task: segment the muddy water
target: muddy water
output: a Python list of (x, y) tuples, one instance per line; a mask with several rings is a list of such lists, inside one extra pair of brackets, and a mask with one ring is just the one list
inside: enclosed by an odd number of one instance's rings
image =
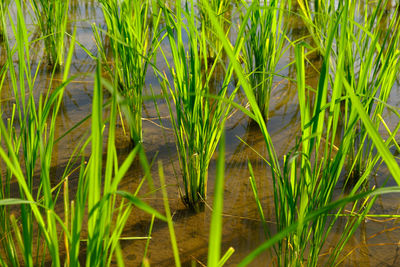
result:
[[(226, 265), (233, 266), (266, 240), (263, 231), (256, 207), (248, 178), (247, 161), (250, 160), (254, 169), (258, 188), (266, 218), (274, 232), (274, 213), (272, 183), (268, 166), (252, 149), (265, 156), (266, 152), (263, 138), (257, 127), (240, 112), (236, 112), (227, 123), (226, 141), (227, 143), (224, 200), (224, 208), (222, 253), (232, 246), (236, 251)], [(204, 211), (196, 214), (187, 209), (180, 200), (177, 184), (181, 181), (173, 175), (178, 168), (173, 132), (169, 129), (169, 118), (163, 119), (164, 130), (153, 123), (159, 123), (153, 102), (144, 102), (144, 117), (143, 126), (144, 146), (150, 160), (154, 157), (163, 164), (168, 184), (168, 192), (181, 259), (185, 266), (190, 266), (194, 261), (199, 267), (207, 263), (208, 240), (215, 169), (215, 156), (209, 170), (209, 184), (207, 204)], [(397, 220), (366, 219), (349, 243), (341, 257), (343, 266), (400, 266), (399, 246), (400, 226)], [(76, 47), (71, 72), (82, 74), (67, 87), (57, 124), (57, 134), (61, 135), (91, 113), (93, 78), (86, 73), (94, 73), (96, 64), (81, 48)], [(295, 84), (277, 81), (276, 87), (273, 91), (268, 126), (278, 155), (282, 156), (290, 150), (299, 132), (299, 121), (300, 117)], [(91, 22), (105, 29), (100, 7), (97, 1), (71, 1), (71, 14), (73, 21), (69, 26), (69, 33), (76, 24), (78, 31), (77, 40), (95, 55), (97, 50), (92, 37)], [(148, 257), (153, 266), (172, 266), (174, 263), (167, 224), (156, 219), (149, 247)], [(62, 173), (72, 152), (80, 138), (84, 137), (91, 123), (87, 121), (60, 141), (54, 149), (53, 166), (53, 176), (56, 180)], [(147, 236), (151, 219), (149, 215), (135, 209), (123, 233), (123, 237), (143, 237)], [(143, 256), (146, 240), (138, 238), (137, 240), (121, 241), (126, 266), (139, 266)], [(378, 199), (372, 211), (374, 213), (398, 214), (400, 207), (400, 195), (387, 195)], [(121, 184), (121, 189), (134, 192), (142, 176), (139, 165), (136, 161)], [(117, 146), (121, 161), (130, 151), (129, 138), (124, 133), (120, 121), (117, 126)], [(49, 87), (50, 73), (48, 67), (41, 65), (35, 93), (45, 92)], [(340, 236), (346, 220), (343, 219), (336, 224), (321, 258), (329, 254), (330, 244), (335, 244)], [(147, 194), (145, 187), (140, 195), (155, 208), (163, 210), (161, 193)], [(12, 93), (4, 88), (1, 93), (3, 116), (9, 116), (13, 100)], [(295, 38), (304, 35), (306, 30), (299, 20), (291, 18), (287, 21), (291, 27), (290, 34)], [(274, 261), (274, 256), (267, 252), (259, 256), (251, 266), (270, 266)], [(308, 65), (307, 72), (307, 83), (314, 86), (317, 82), (317, 73)], [(390, 101), (392, 105), (399, 106), (400, 87), (397, 83)], [(156, 92), (160, 90), (156, 79), (150, 69), (146, 82), (152, 85)], [(383, 168), (370, 183), (382, 184), (387, 175)], [(281, 68), (294, 59), (294, 52), (289, 50), (281, 63)], [(158, 101), (162, 116), (168, 117), (168, 111), (163, 101)], [(37, 49), (32, 59), (35, 65), (42, 56), (42, 49)], [(295, 67), (291, 66), (283, 74), (295, 79)], [(395, 115), (387, 113), (385, 117), (392, 124), (396, 123)], [(156, 165), (152, 170), (156, 185), (159, 185)], [(61, 79), (61, 75), (56, 75), (55, 82)], [(240, 141), (238, 137), (245, 141), (249, 146)], [(239, 95), (238, 101), (245, 98)], [(162, 69), (162, 59), (159, 63)], [(315, 65), (321, 64), (316, 60)], [(74, 174), (71, 178), (73, 184)]]

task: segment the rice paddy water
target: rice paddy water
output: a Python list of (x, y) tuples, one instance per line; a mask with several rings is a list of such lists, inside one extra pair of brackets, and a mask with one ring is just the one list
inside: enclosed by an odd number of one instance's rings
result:
[(376, 266), (400, 264), (398, 255), (400, 191), (399, 144), (400, 115), (399, 54), (399, 6), (394, 1), (382, 0), (372, 3), (361, 1), (154, 1), (96, 1), (92, 0), (40, 1), (0, 1), (0, 142), (0, 266), (238, 266)]

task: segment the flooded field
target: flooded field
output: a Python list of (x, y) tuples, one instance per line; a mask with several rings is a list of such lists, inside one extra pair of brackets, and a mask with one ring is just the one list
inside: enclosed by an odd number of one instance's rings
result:
[[(153, 26), (159, 14), (160, 44), (145, 74), (145, 82), (142, 92), (141, 137), (136, 142), (123, 109), (130, 96), (121, 89), (125, 84), (114, 77), (115, 60), (113, 44), (129, 46), (108, 33), (103, 11), (106, 1), (70, 0), (65, 31), (65, 56), (71, 80), (66, 81), (64, 64), (55, 70), (48, 61), (45, 47), (30, 4), (22, 5), (22, 16), (12, 0), (3, 18), (8, 38), (0, 43), (1, 110), (3, 127), (1, 131), (2, 150), (1, 159), (1, 232), (0, 265), (9, 266), (91, 265), (116, 266), (124, 262), (125, 266), (172, 266), (177, 264), (167, 222), (157, 218), (153, 221), (152, 212), (128, 203), (133, 197), (147, 204), (162, 215), (166, 214), (162, 189), (166, 187), (180, 261), (183, 266), (206, 266), (209, 255), (210, 234), (218, 156), (218, 142), (206, 168), (206, 199), (191, 207), (182, 177), (182, 153), (179, 149), (174, 123), (181, 125), (187, 122), (171, 121), (171, 116), (179, 118), (179, 113), (173, 93), (178, 83), (170, 70), (176, 63), (166, 28), (171, 25), (165, 17), (170, 10), (157, 13), (156, 1), (150, 5), (151, 15), (148, 23)], [(230, 61), (229, 53), (217, 52), (216, 59), (223, 63), (215, 65), (214, 74), (201, 76), (195, 85), (203, 84), (208, 79), (209, 90), (199, 104), (203, 110), (210, 109), (210, 122), (218, 107), (212, 103), (236, 103), (224, 118), (225, 144), (225, 174), (220, 248), (222, 256), (231, 246), (235, 251), (223, 266), (236, 266), (246, 257), (282, 229), (278, 227), (277, 209), (285, 210), (285, 203), (277, 208), (277, 187), (280, 175), (272, 176), (270, 164), (274, 167), (266, 138), (258, 119), (251, 119), (243, 110), (253, 113), (254, 108), (235, 69), (225, 85), (225, 78)], [(300, 139), (308, 127), (299, 95), (301, 61), (303, 62), (308, 114), (308, 121), (329, 120), (336, 110), (330, 110), (330, 99), (334, 99), (335, 75), (362, 75), (363, 58), (355, 56), (347, 62), (348, 55), (339, 60), (341, 45), (335, 38), (329, 62), (323, 60), (327, 41), (318, 49), (302, 8), (296, 0), (263, 12), (290, 6), (291, 11), (282, 15), (285, 39), (284, 48), (268, 78), (272, 86), (264, 122), (282, 173), (289, 172), (288, 177), (309, 177), (305, 161), (301, 156), (313, 138), (330, 130), (327, 123), (307, 138)], [(313, 231), (330, 231), (315, 260), (309, 259), (311, 243), (300, 249), (301, 253), (289, 266), (400, 266), (400, 226), (399, 222), (400, 194), (394, 188), (392, 193), (380, 194), (368, 205), (375, 195), (366, 195), (325, 211), (325, 224), (315, 226), (310, 224), (302, 238), (307, 240)], [(378, 140), (355, 134), (352, 155), (350, 151), (339, 165), (337, 181), (331, 189), (332, 199), (317, 206), (380, 187), (398, 188), (395, 169), (389, 162), (399, 164), (398, 133), (400, 99), (399, 68), (399, 34), (389, 30), (398, 27), (399, 14), (396, 4), (383, 2), (369, 8), (368, 14), (378, 8), (379, 25), (373, 26), (381, 29), (379, 38), (371, 38), (382, 51), (393, 49), (393, 60), (386, 64), (395, 77), (383, 109), (378, 116), (384, 123), (373, 121), (377, 133), (388, 154), (387, 158), (376, 156), (385, 153), (375, 147)], [(24, 88), (21, 78), (25, 80), (25, 99), (33, 99), (27, 109), (43, 106), (45, 94), (64, 88), (58, 103), (49, 106), (49, 118), (30, 132), (30, 123), (19, 123), (31, 119), (29, 111), (18, 117), (18, 105), (23, 97), (20, 91)], [(267, 249), (252, 259), (248, 266), (285, 266), (289, 262), (278, 259), (302, 239), (286, 234), (282, 246)], [(255, 7), (248, 3), (247, 10), (241, 1), (228, 1), (224, 17), (230, 29), (228, 36), (234, 50), (246, 11)], [(358, 117), (358, 122), (336, 124), (337, 137), (319, 137), (316, 150), (331, 149), (329, 155), (333, 160), (339, 153), (348, 128), (363, 128), (364, 121)], [(382, 59), (366, 75), (366, 85), (376, 83), (374, 95), (369, 97), (381, 103), (380, 93), (392, 77), (377, 81), (383, 74), (378, 69), (387, 62)], [(30, 68), (20, 69), (22, 49), (18, 51), (17, 20), (24, 17), (27, 37), (31, 42), (25, 59)], [(352, 162), (365, 159), (369, 174), (359, 191), (351, 192), (359, 179), (348, 180)], [(336, 97), (341, 118), (351, 119), (353, 99), (346, 94), (346, 85), (341, 85), (344, 92)], [(123, 161), (131, 159), (133, 150), (139, 143), (148, 159), (153, 188), (144, 177), (148, 177), (139, 152), (123, 172)], [(327, 71), (327, 93), (322, 112), (313, 116), (324, 71)], [(101, 186), (108, 183), (107, 177), (117, 178), (120, 170), (124, 174), (115, 189), (131, 194), (132, 198), (116, 196)], [(307, 155), (307, 161), (315, 162), (315, 177), (323, 179), (326, 153)], [(264, 220), (260, 214), (250, 180), (249, 161), (252, 167)], [(342, 241), (344, 231), (353, 231), (332, 263), (333, 248)], [(299, 218), (305, 200), (299, 196), (294, 217), (287, 214), (288, 223)], [(319, 32), (325, 42), (332, 31), (343, 30), (333, 24)], [(293, 156), (294, 151), (298, 152), (298, 165), (285, 168), (286, 156)], [(21, 173), (29, 187), (26, 192), (17, 176), (17, 161), (22, 167)], [(226, 84), (227, 96), (234, 95), (231, 102), (215, 97)], [(192, 36), (186, 31), (182, 31), (183, 49), (188, 49)], [(214, 66), (212, 53), (199, 54), (199, 58), (210, 56), (209, 67), (199, 66), (205, 73)], [(248, 79), (250, 75), (244, 55), (237, 61)], [(100, 178), (97, 183), (80, 185), (96, 172)], [(344, 74), (334, 71), (347, 63), (355, 69)], [(304, 44), (307, 60), (301, 60), (297, 44)], [(347, 230), (347, 225), (359, 215), (358, 227)], [(190, 26), (189, 10), (182, 25), (183, 30)], [(374, 50), (360, 42), (355, 51)], [(163, 167), (166, 185), (160, 182), (159, 166)], [(308, 195), (319, 195), (319, 181)], [(108, 225), (98, 232), (90, 227), (103, 223)], [(372, 147), (357, 155), (357, 149), (365, 144)], [(32, 121), (39, 121), (45, 110), (32, 116)], [(92, 186), (101, 188), (97, 195), (89, 192)], [(198, 20), (202, 17), (201, 13), (196, 4), (194, 11)], [(11, 77), (10, 62), (14, 65), (16, 80)], [(14, 154), (5, 139), (8, 135), (14, 148)], [(343, 12), (333, 0), (331, 6), (337, 8), (336, 14)], [(374, 105), (367, 117), (373, 119), (372, 113), (379, 108)], [(175, 3), (167, 1), (168, 8), (175, 11)], [(367, 93), (356, 93), (360, 99), (367, 99)], [(102, 202), (110, 201), (111, 205), (100, 208)], [(169, 29), (178, 41), (177, 30)], [(99, 121), (98, 129), (93, 123), (95, 116)], [(355, 176), (361, 180), (365, 169)], [(42, 134), (42, 143), (33, 138)], [(98, 240), (91, 242), (89, 236), (97, 236)], [(185, 165), (192, 164), (194, 153)], [(363, 23), (365, 18), (360, 13), (359, 22)], [(342, 14), (336, 17), (342, 26)], [(204, 35), (198, 22), (199, 36)], [(94, 166), (96, 152), (99, 165)], [(95, 102), (101, 113), (96, 115)], [(210, 106), (200, 104), (211, 100)], [(364, 9), (361, 2), (355, 8)], [(357, 80), (351, 87), (363, 83)], [(117, 100), (116, 90), (123, 100)], [(101, 136), (95, 138), (95, 128)], [(100, 50), (96, 33), (102, 44)], [(207, 47), (211, 47), (211, 40), (207, 40)], [(48, 177), (41, 173), (48, 169)], [(353, 209), (357, 216), (349, 216)], [(96, 257), (105, 259), (96, 263)], [(29, 76), (35, 77), (30, 85)], [(6, 204), (7, 199), (17, 200)], [(53, 218), (48, 213), (59, 214)], [(53, 145), (45, 149), (47, 142)]]

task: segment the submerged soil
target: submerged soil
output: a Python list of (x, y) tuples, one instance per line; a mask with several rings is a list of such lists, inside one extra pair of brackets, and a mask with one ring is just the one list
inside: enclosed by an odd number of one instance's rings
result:
[[(235, 251), (226, 266), (234, 266), (253, 250), (265, 241), (264, 234), (249, 181), (247, 161), (250, 160), (254, 169), (258, 188), (267, 221), (274, 232), (274, 212), (272, 182), (268, 166), (253, 150), (265, 156), (266, 152), (263, 138), (257, 126), (238, 110), (227, 122), (226, 141), (226, 167), (225, 178), (222, 253), (232, 246)], [(178, 169), (173, 132), (155, 125), (159, 123), (153, 101), (144, 103), (143, 124), (144, 147), (150, 161), (156, 155), (156, 161), (162, 162), (167, 180), (169, 198), (181, 259), (185, 266), (190, 266), (194, 262), (199, 266), (206, 265), (207, 257), (216, 154), (209, 168), (209, 179), (208, 198), (203, 212), (195, 213), (185, 207), (180, 199), (177, 185), (181, 179), (174, 174)], [(341, 266), (400, 266), (400, 225), (398, 220), (370, 219), (363, 222), (341, 256), (343, 260)], [(272, 95), (268, 126), (275, 147), (280, 158), (292, 148), (299, 131), (300, 116), (297, 101), (297, 85), (278, 81)], [(73, 56), (72, 73), (83, 73), (75, 81), (68, 86), (64, 96), (56, 132), (60, 136), (91, 112), (93, 78), (83, 74), (95, 72), (96, 63), (78, 46)], [(101, 9), (97, 1), (84, 0), (71, 2), (71, 20), (68, 31), (72, 32), (74, 24), (78, 29), (77, 40), (96, 55), (97, 50), (92, 37), (91, 22), (105, 28)], [(153, 266), (173, 266), (174, 262), (167, 224), (156, 219), (149, 244), (148, 258)], [(86, 133), (91, 123), (86, 122), (68, 135), (54, 148), (53, 169), (53, 177), (59, 177), (79, 139)], [(150, 226), (151, 216), (139, 210), (134, 209), (122, 235), (124, 237), (146, 237)], [(121, 240), (126, 266), (138, 266), (142, 261), (146, 240), (138, 238), (137, 240)], [(372, 212), (378, 214), (398, 214), (400, 207), (400, 197), (396, 195), (386, 195), (378, 198)], [(140, 164), (135, 162), (120, 185), (122, 190), (134, 192), (142, 176)], [(131, 150), (130, 142), (119, 121), (117, 129), (117, 147), (121, 161)], [(139, 195), (148, 203), (159, 210), (163, 210), (161, 192), (148, 194), (145, 186)], [(1, 92), (3, 119), (10, 115), (12, 103), (12, 94), (5, 85)], [(335, 244), (340, 236), (346, 218), (336, 224), (328, 241), (321, 259), (328, 255), (330, 244)], [(46, 66), (41, 66), (37, 86), (37, 94), (46, 90), (51, 72)], [(251, 266), (270, 266), (274, 261), (274, 254), (266, 252), (252, 262)], [(293, 39), (307, 31), (300, 21), (290, 17), (291, 33)], [(163, 118), (163, 124), (167, 129), (170, 125), (167, 107), (163, 101), (158, 101)], [(307, 83), (314, 86), (317, 82), (317, 74), (310, 65), (307, 69)], [(387, 172), (382, 168), (371, 181), (381, 185), (387, 176)], [(393, 89), (391, 104), (399, 107), (400, 85)], [(150, 70), (147, 79), (147, 84), (158, 90), (158, 82)], [(294, 51), (290, 50), (281, 62), (282, 67), (294, 59)], [(289, 67), (284, 74), (295, 79), (295, 67)], [(159, 186), (157, 171), (157, 166), (153, 166), (152, 171), (156, 186)], [(394, 115), (386, 114), (386, 119), (393, 124), (397, 123)], [(32, 56), (34, 61), (42, 57), (42, 51)], [(312, 64), (320, 64), (318, 56)], [(338, 192), (343, 188), (337, 188)]]

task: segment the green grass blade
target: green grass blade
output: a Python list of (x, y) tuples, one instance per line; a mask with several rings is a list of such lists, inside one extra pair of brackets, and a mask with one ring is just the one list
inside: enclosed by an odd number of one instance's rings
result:
[(175, 265), (176, 267), (180, 267), (181, 265), (179, 254), (178, 246), (177, 244), (175, 232), (174, 230), (172, 218), (168, 201), (168, 196), (167, 194), (165, 181), (164, 174), (161, 161), (158, 163), (159, 169), (159, 174), (162, 192), (163, 196), (165, 212), (166, 212), (166, 217), (170, 234), (170, 238), (174, 256), (175, 261)]
[(393, 156), (387, 147), (384, 143), (381, 137), (371, 121), (370, 117), (366, 113), (359, 99), (355, 94), (353, 89), (346, 80), (343, 80), (344, 85), (351, 99), (352, 104), (357, 111), (363, 123), (366, 128), (368, 133), (375, 145), (378, 151), (386, 163), (388, 168), (397, 184), (400, 186), (400, 168)]
[(213, 267), (218, 266), (220, 259), (220, 255), (222, 232), (222, 221), (224, 186), (224, 180), (225, 158), (225, 134), (223, 131), (221, 139), (219, 150), (219, 154), (217, 162), (217, 170), (215, 182), (215, 188), (213, 205), (213, 209), (211, 221), (209, 240), (208, 257), (208, 266)]
[(164, 216), (156, 210), (133, 195), (127, 192), (121, 191), (116, 191), (116, 194), (120, 195), (131, 202), (133, 204), (140, 209), (148, 213), (153, 215), (157, 218), (164, 221), (167, 221), (167, 217)]

